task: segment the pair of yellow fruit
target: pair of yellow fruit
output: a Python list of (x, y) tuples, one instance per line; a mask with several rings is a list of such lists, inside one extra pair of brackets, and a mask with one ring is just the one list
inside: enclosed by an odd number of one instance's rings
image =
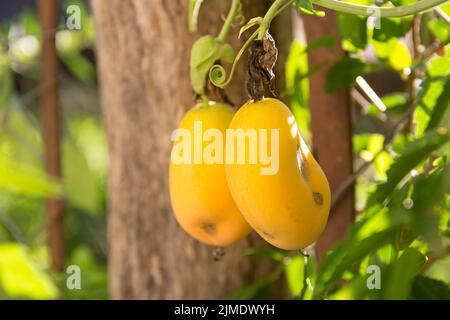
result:
[[(245, 163), (234, 162), (216, 163), (180, 163), (174, 160), (175, 152), (179, 152), (181, 139), (176, 140), (172, 152), (170, 167), (170, 192), (172, 205), (177, 221), (188, 234), (204, 243), (215, 246), (226, 246), (238, 241), (248, 235), (252, 228), (269, 243), (279, 248), (288, 250), (301, 249), (313, 243), (320, 236), (327, 222), (330, 205), (330, 190), (326, 177), (300, 135), (293, 115), (286, 105), (275, 99), (265, 99), (255, 102), (250, 102), (241, 107), (235, 115), (232, 108), (224, 104), (214, 103), (198, 105), (186, 113), (178, 128), (194, 135), (195, 123), (201, 121), (203, 130), (212, 129), (219, 130), (226, 138), (226, 129), (233, 129), (245, 132), (249, 129), (259, 131), (277, 129), (279, 154), (277, 172), (262, 175), (261, 170), (264, 166), (260, 163), (250, 163), (248, 149), (245, 154)], [(195, 153), (192, 138), (188, 153)], [(225, 149), (227, 143), (223, 141), (223, 154), (230, 151)], [(208, 143), (201, 149), (207, 148)]]

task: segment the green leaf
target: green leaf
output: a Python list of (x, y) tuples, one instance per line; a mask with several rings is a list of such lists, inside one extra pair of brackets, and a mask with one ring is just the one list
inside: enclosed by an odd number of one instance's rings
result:
[(339, 13), (337, 17), (338, 23), (339, 28), (342, 39), (342, 44), (345, 51), (354, 52), (365, 48), (367, 43), (367, 27), (366, 29), (367, 18), (345, 13)]
[(227, 43), (221, 43), (215, 38), (209, 35), (207, 35), (198, 39), (194, 44), (191, 50), (190, 65), (190, 73), (191, 83), (195, 92), (199, 94), (203, 94), (205, 82), (210, 69), (217, 61), (221, 59), (230, 64), (234, 58), (234, 52), (231, 46)]
[(422, 276), (419, 276), (414, 279), (410, 299), (417, 300), (450, 300), (450, 286), (447, 284), (441, 281)]
[(367, 255), (386, 244), (387, 242), (392, 241), (397, 231), (397, 227), (392, 227), (373, 234), (366, 238), (355, 241), (350, 237), (343, 243), (339, 245), (326, 255), (322, 264), (316, 285), (315, 294), (317, 298), (321, 298), (332, 286), (336, 280), (342, 278), (344, 272), (358, 265)]
[(197, 30), (198, 14), (201, 6), (203, 2), (203, 0), (189, 0), (188, 9), (188, 21), (189, 31), (192, 32), (196, 32)]
[(82, 54), (78, 52), (68, 53), (60, 54), (60, 57), (65, 66), (70, 70), (73, 75), (81, 81), (86, 82), (84, 83), (89, 83), (95, 80), (95, 66), (86, 58)]
[(61, 186), (56, 182), (48, 177), (45, 172), (41, 169), (25, 163), (21, 163), (0, 152), (0, 189), (9, 192), (36, 197), (54, 197), (62, 194)]
[(16, 298), (49, 299), (55, 299), (58, 293), (56, 287), (47, 273), (45, 273), (33, 259), (27, 251), (22, 245), (13, 243), (0, 244), (0, 289), (4, 290), (9, 297)]
[(432, 20), (428, 22), (428, 27), (436, 38), (438, 38), (442, 44), (447, 44), (450, 40), (450, 27), (447, 23), (442, 20)]
[[(403, 93), (392, 93), (382, 97), (381, 99), (383, 103), (386, 107), (386, 111), (385, 112), (389, 115), (398, 115), (404, 112), (408, 107), (408, 101), (407, 94)], [(366, 114), (371, 115), (377, 115), (381, 113), (380, 109), (372, 103), (365, 111)]]
[(431, 131), (422, 137), (406, 145), (402, 154), (396, 159), (387, 172), (387, 181), (377, 187), (376, 191), (372, 194), (368, 200), (369, 204), (382, 203), (396, 187), (401, 180), (413, 169), (424, 160), (434, 151), (446, 144), (450, 139), (450, 135), (446, 129), (441, 130)]
[(286, 262), (285, 267), (285, 274), (287, 282), (291, 295), (295, 297), (299, 295), (303, 288), (304, 280), (304, 272), (305, 258), (301, 256), (296, 256), (294, 257), (290, 257), (288, 261)]
[(409, 297), (413, 281), (416, 274), (426, 261), (426, 257), (415, 248), (407, 248), (397, 260), (393, 263), (383, 272), (382, 279), (382, 288), (383, 298), (391, 300), (394, 299), (406, 299)]
[(308, 63), (307, 46), (299, 41), (294, 40), (291, 45), (288, 57), (286, 63), (286, 89), (289, 95), (290, 105), (292, 111), (296, 119), (300, 131), (307, 142), (310, 142), (311, 137), (310, 124), (309, 95), (309, 82), (307, 77), (303, 76), (309, 72)]
[(450, 189), (450, 163), (447, 163), (443, 168), (439, 168), (433, 171), (431, 174), (419, 177), (414, 184), (414, 190), (412, 195), (413, 205), (411, 209), (414, 215), (414, 228), (422, 237), (427, 243), (429, 250), (434, 251), (441, 250), (442, 242), (441, 238), (439, 235), (439, 226), (441, 218), (438, 210), (435, 210), (436, 206), (442, 201), (444, 200), (445, 195)]
[(305, 47), (302, 51), (302, 53), (307, 53), (312, 51), (318, 48), (323, 48), (321, 47), (329, 48), (335, 45), (336, 41), (336, 40), (335, 36), (331, 35), (324, 35), (313, 41), (307, 44)]
[(100, 212), (101, 208), (102, 200), (101, 190), (98, 185), (96, 180), (91, 171), (84, 155), (76, 145), (70, 141), (66, 141), (63, 145), (63, 180), (65, 189), (69, 202), (74, 206), (87, 212), (94, 214)]
[(294, 0), (294, 5), (299, 12), (302, 13), (310, 15), (318, 16), (319, 17), (323, 17), (325, 16), (325, 12), (323, 11), (317, 11), (314, 9), (312, 4), (310, 0)]
[(421, 136), (428, 131), (437, 128), (444, 116), (447, 109), (450, 104), (450, 50), (447, 50), (446, 55), (442, 57), (437, 57), (430, 61), (430, 65), (427, 70), (426, 75), (417, 98), (417, 105), (413, 119), (416, 128), (415, 132), (417, 136)]
[(408, 48), (405, 43), (400, 41), (396, 41), (394, 45), (390, 48), (390, 53), (388, 59), (389, 65), (394, 69), (398, 71), (400, 71), (411, 66), (412, 60), (411, 54)]
[(242, 288), (230, 295), (227, 299), (236, 300), (255, 300), (266, 299), (272, 288), (274, 280), (272, 276), (269, 276), (252, 284)]
[(399, 38), (403, 37), (410, 28), (412, 20), (411, 18), (380, 18), (380, 28), (375, 28), (373, 32), (373, 39), (384, 42), (390, 39), (395, 38)]
[(258, 257), (269, 258), (275, 261), (281, 261), (285, 258), (286, 254), (286, 252), (282, 250), (274, 248), (262, 247), (264, 248), (251, 248), (245, 251), (244, 255), (249, 256)]
[(327, 92), (331, 92), (348, 87), (354, 84), (356, 77), (361, 75), (370, 71), (370, 66), (364, 63), (359, 60), (344, 56), (328, 71), (326, 78), (325, 84), (325, 88)]

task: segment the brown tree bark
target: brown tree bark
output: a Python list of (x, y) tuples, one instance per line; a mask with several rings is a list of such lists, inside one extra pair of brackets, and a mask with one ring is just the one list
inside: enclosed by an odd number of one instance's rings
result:
[[(44, 33), (41, 67), (42, 115), (42, 122), (43, 138), (45, 149), (45, 165), (47, 173), (57, 181), (61, 181), (61, 136), (59, 102), (59, 85), (58, 80), (59, 66), (59, 62), (57, 54), (54, 29), (58, 26), (58, 13), (56, 0), (41, 0), (37, 2), (40, 22)], [(48, 240), (50, 251), (52, 266), (55, 270), (61, 272), (64, 268), (64, 227), (63, 223), (64, 209), (64, 203), (62, 199), (56, 198), (51, 198), (46, 200), (47, 219), (48, 229)]]
[[(217, 34), (222, 23), (221, 14), (226, 14), (231, 1), (210, 0), (204, 2), (199, 21), (200, 32), (195, 35), (189, 34), (187, 28), (187, 0), (92, 0), (96, 28), (102, 101), (109, 146), (109, 207), (108, 226), (110, 291), (112, 299), (172, 299), (223, 298), (242, 286), (258, 279), (274, 269), (272, 263), (243, 256), (244, 250), (250, 246), (261, 245), (262, 241), (254, 235), (229, 248), (221, 261), (214, 262), (211, 248), (201, 244), (187, 236), (176, 223), (171, 211), (168, 190), (168, 165), (171, 147), (170, 134), (176, 127), (184, 112), (194, 104), (193, 96), (189, 80), (189, 52), (194, 39), (204, 33)], [(241, 66), (228, 92), (232, 101), (239, 104), (247, 99), (244, 89), (245, 68)], [(247, 18), (264, 13), (267, 1), (244, 1), (244, 8)]]
[[(326, 17), (321, 19), (309, 16), (303, 17), (308, 43), (326, 35), (334, 35), (336, 39), (336, 46), (329, 48), (321, 48), (313, 51), (308, 57), (310, 67), (323, 63), (327, 63), (327, 67), (322, 69), (310, 77), (310, 90), (311, 124), (313, 143), (313, 152), (325, 173), (329, 181), (332, 194), (340, 187), (342, 183), (353, 171), (352, 140), (352, 131), (349, 94), (348, 90), (341, 90), (331, 93), (325, 93), (325, 86), (326, 73), (335, 61), (341, 57), (344, 53), (340, 45), (339, 30), (337, 24), (335, 11), (326, 10)], [(348, 228), (354, 220), (354, 191), (352, 185), (332, 208), (326, 229), (316, 244), (316, 253), (319, 259), (337, 242), (345, 237)]]

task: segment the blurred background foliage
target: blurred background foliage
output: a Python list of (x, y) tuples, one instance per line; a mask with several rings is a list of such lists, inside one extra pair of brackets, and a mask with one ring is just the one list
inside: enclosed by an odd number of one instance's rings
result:
[[(269, 248), (249, 250), (244, 254), (277, 261), (279, 265), (271, 275), (230, 295), (233, 299), (255, 299), (268, 297), (275, 281), (286, 281), (291, 299), (450, 299), (449, 215), (450, 203), (449, 125), (450, 77), (450, 26), (433, 11), (421, 16), (420, 32), (421, 50), (416, 54), (411, 40), (413, 17), (381, 19), (381, 29), (372, 28), (367, 18), (338, 13), (342, 47), (349, 53), (338, 60), (308, 67), (307, 56), (319, 48), (333, 46), (337, 40), (332, 36), (326, 36), (308, 44), (297, 40), (292, 43), (286, 67), (286, 86), (284, 95), (289, 101), (303, 135), (311, 145), (308, 77), (330, 63), (325, 90), (332, 91), (348, 87), (353, 97), (355, 171), (362, 166), (368, 167), (356, 177), (356, 207), (358, 216), (346, 239), (327, 254), (319, 268), (314, 257)], [(63, 24), (65, 12), (61, 11), (61, 29), (55, 30), (59, 56), (62, 66), (60, 74), (63, 117), (63, 181), (60, 185), (49, 179), (43, 170), (43, 155), (39, 114), (39, 63), (42, 35), (33, 5), (25, 7), (13, 16), (2, 20), (0, 27), (0, 299), (73, 299), (108, 299), (107, 287), (105, 221), (106, 203), (106, 140), (99, 109), (94, 52), (94, 29), (86, 1), (64, 1), (64, 6), (77, 3), (82, 9), (82, 31), (68, 31)], [(66, 274), (58, 275), (50, 270), (46, 238), (45, 197), (59, 195), (66, 200), (65, 227), (67, 264), (78, 264), (82, 271), (82, 290), (67, 290)], [(382, 290), (367, 290), (368, 265), (377, 265), (381, 268)], [(361, 76), (371, 84), (381, 101), (377, 101), (360, 90), (361, 85), (354, 81)], [(448, 3), (440, 9), (449, 17), (450, 7)], [(405, 4), (414, 0), (394, 0), (395, 5)], [(351, 0), (357, 3), (372, 5), (370, 0)], [(399, 126), (410, 121), (409, 131)]]
[[(93, 22), (85, 1), (71, 1), (62, 1), (60, 27), (56, 31), (56, 42), (61, 65), (59, 77), (61, 82), (60, 95), (60, 104), (63, 110), (63, 131), (62, 150), (63, 178), (62, 186), (49, 179), (43, 170), (43, 145), (41, 136), (39, 103), (40, 99), (39, 67), (42, 39), (42, 33), (33, 1), (22, 1), (23, 7), (3, 19), (0, 25), (0, 299), (30, 298), (35, 299), (73, 298), (78, 299), (94, 298), (103, 299), (108, 298), (107, 289), (105, 222), (106, 202), (106, 140), (99, 109), (94, 52), (94, 35)], [(65, 219), (66, 255), (67, 263), (81, 266), (83, 290), (66, 290), (66, 274), (59, 275), (50, 271), (48, 251), (46, 245), (46, 219), (44, 207), (44, 197), (59, 195), (66, 201)], [(81, 9), (81, 31), (66, 30), (64, 8), (76, 3)]]

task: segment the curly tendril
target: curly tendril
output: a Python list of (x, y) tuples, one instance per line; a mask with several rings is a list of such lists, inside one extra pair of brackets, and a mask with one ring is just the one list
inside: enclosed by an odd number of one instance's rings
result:
[(214, 86), (221, 88), (225, 88), (231, 81), (233, 77), (237, 64), (245, 51), (256, 37), (257, 37), (258, 33), (257, 29), (247, 40), (238, 53), (233, 62), (230, 73), (228, 79), (227, 78), (226, 70), (223, 66), (216, 64), (211, 67), (209, 71), (209, 76), (210, 80)]

